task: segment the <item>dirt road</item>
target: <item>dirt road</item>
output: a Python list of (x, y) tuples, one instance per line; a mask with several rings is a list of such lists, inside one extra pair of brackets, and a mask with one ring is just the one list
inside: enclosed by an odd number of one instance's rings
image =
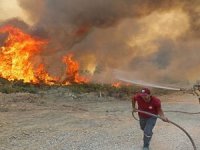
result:
[[(140, 150), (142, 147), (142, 133), (139, 128), (138, 122), (133, 119), (131, 115), (131, 105), (130, 101), (111, 98), (100, 98), (97, 96), (88, 95), (75, 99), (60, 95), (61, 96), (53, 96), (53, 94), (35, 95), (25, 94), (10, 94), (8, 95), (0, 94), (0, 150)], [(182, 131), (172, 125), (159, 120), (154, 130), (154, 136), (151, 145), (151, 150), (193, 150), (192, 146), (189, 140)], [(177, 110), (193, 112), (200, 111), (200, 106), (196, 97), (190, 94), (177, 93), (160, 97), (162, 100), (164, 110)], [(169, 119), (180, 125), (187, 130), (194, 140), (197, 146), (197, 149), (200, 149), (200, 122), (199, 115), (192, 115), (176, 113), (166, 113)]]

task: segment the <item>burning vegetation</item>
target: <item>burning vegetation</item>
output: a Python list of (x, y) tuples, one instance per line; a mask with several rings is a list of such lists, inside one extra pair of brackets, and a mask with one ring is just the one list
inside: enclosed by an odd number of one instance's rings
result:
[(24, 32), (20, 29), (13, 26), (5, 26), (0, 28), (0, 34), (7, 34), (3, 44), (0, 48), (0, 86), (1, 84), (0, 92), (8, 93), (17, 92), (25, 92), (36, 93), (40, 90), (44, 90), (62, 85), (68, 85), (68, 87), (72, 92), (77, 93), (83, 93), (94, 92), (101, 93), (100, 95), (119, 97), (122, 98), (122, 96), (131, 96), (132, 92), (136, 92), (136, 88), (135, 88), (129, 84), (122, 82), (115, 82), (111, 84), (98, 84), (88, 83), (90, 82), (89, 78), (84, 77), (79, 74), (80, 67), (78, 61), (74, 60), (72, 52), (63, 57), (61, 61), (65, 64), (64, 80), (59, 77), (55, 77), (48, 73), (44, 63), (36, 63), (33, 58), (41, 53), (47, 45), (49, 41), (47, 39), (43, 39), (36, 37), (30, 35)]
[[(155, 3), (145, 0), (138, 1), (132, 0), (104, 0), (67, 0), (54, 1), (50, 0), (40, 1), (30, 0), (14, 0), (9, 2), (5, 1), (0, 2), (2, 14), (0, 17), (0, 77), (7, 79), (10, 81), (21, 80), (26, 83), (54, 85), (58, 84), (64, 85), (85, 83), (89, 82), (110, 83), (114, 80), (112, 70), (121, 70), (128, 72), (126, 78), (130, 75), (139, 80), (143, 80), (147, 79), (151, 82), (171, 84), (179, 83), (185, 86), (199, 78), (200, 59), (197, 56), (200, 47), (199, 40), (200, 34), (199, 13), (200, 0), (194, 0), (189, 1), (185, 0), (170, 1), (168, 0), (155, 0)], [(118, 87), (121, 85), (114, 82), (113, 87)], [(87, 74), (87, 78), (82, 76)], [(89, 74), (91, 78), (88, 79)]]
[[(164, 83), (182, 83), (186, 85), (199, 77), (199, 57), (197, 57), (200, 45), (199, 38), (199, 12), (200, 0), (194, 0), (190, 2), (186, 0), (168, 1), (170, 0), (157, 1), (153, 4), (151, 1), (109, 0), (93, 0), (95, 1), (87, 0), (83, 1), (79, 0), (60, 0), (59, 2), (50, 0), (41, 1), (29, 0), (16, 0), (7, 2), (2, 2), (0, 6), (6, 8), (1, 10), (4, 15), (0, 17), (0, 77), (12, 82), (17, 81), (33, 84), (60, 85), (65, 85), (95, 83), (111, 83), (115, 81), (113, 71), (119, 69), (127, 72), (127, 78), (132, 75), (139, 80), (144, 80), (148, 79), (149, 82)], [(114, 88), (119, 88), (125, 84), (116, 82), (110, 85)], [(19, 9), (14, 12), (14, 7)], [(13, 6), (11, 11), (10, 9), (9, 5)], [(187, 73), (184, 72), (187, 68)]]
[(116, 81), (112, 83), (112, 87), (118, 88), (127, 86), (127, 87), (132, 85), (129, 83), (124, 82), (120, 81)]
[(66, 71), (67, 77), (64, 82), (64, 84), (67, 84), (65, 85), (72, 83), (70, 82), (79, 83), (87, 83), (89, 80), (87, 78), (80, 76), (79, 71), (79, 63), (71, 58), (74, 56), (71, 54), (68, 55), (63, 58), (63, 61), (66, 65)]
[(24, 80), (24, 82), (31, 82), (35, 83), (38, 82), (36, 75), (37, 76), (38, 76), (34, 70), (34, 66), (31, 62), (31, 57), (32, 57), (37, 53), (39, 53), (41, 49), (45, 44), (47, 41), (34, 38), (24, 33), (19, 29), (11, 26), (6, 26), (0, 29), (0, 33), (7, 33), (8, 35), (6, 40), (4, 44), (0, 49), (1, 52), (0, 57), (0, 76), (9, 80), (16, 80), (14, 79), (20, 80)]
[[(26, 83), (44, 83), (49, 85), (61, 83), (59, 77), (53, 77), (46, 71), (45, 66), (44, 64), (40, 64), (36, 66), (35, 65), (35, 61), (34, 63), (32, 58), (33, 58), (42, 51), (44, 47), (48, 44), (48, 40), (42, 39), (37, 38), (27, 34), (18, 28), (11, 26), (5, 26), (1, 28), (0, 29), (0, 34), (7, 34), (7, 37), (4, 43), (0, 48), (0, 77), (7, 79), (11, 81), (16, 80), (22, 80)], [(79, 64), (77, 61), (73, 60), (73, 56), (74, 55), (70, 54), (63, 57), (63, 61), (66, 65), (66, 78), (62, 83), (62, 84), (67, 85), (73, 83), (85, 83), (89, 80), (85, 78), (80, 75), (79, 74)]]
[[(77, 91), (82, 92), (95, 92), (99, 91), (104, 93), (104, 95), (110, 95), (110, 96), (114, 95), (123, 88), (125, 84), (120, 82), (115, 82), (112, 84), (89, 84), (89, 78), (84, 77), (79, 74), (79, 61), (74, 60), (72, 52), (68, 54), (61, 60), (65, 65), (65, 77), (62, 81), (60, 77), (54, 77), (48, 73), (46, 67), (45, 69), (45, 64), (41, 63), (36, 63), (33, 58), (41, 53), (49, 42), (48, 40), (32, 36), (24, 32), (19, 28), (12, 26), (5, 26), (0, 28), (0, 34), (7, 34), (3, 44), (0, 48), (0, 77), (1, 79), (0, 84), (4, 86), (0, 90), (2, 92), (6, 93), (19, 92), (21, 91), (26, 92), (37, 93), (37, 88), (34, 87), (46, 88), (50, 85), (72, 85), (69, 87), (73, 92), (77, 93)], [(127, 88), (125, 93), (131, 93), (131, 91)], [(83, 84), (79, 85), (76, 84)]]

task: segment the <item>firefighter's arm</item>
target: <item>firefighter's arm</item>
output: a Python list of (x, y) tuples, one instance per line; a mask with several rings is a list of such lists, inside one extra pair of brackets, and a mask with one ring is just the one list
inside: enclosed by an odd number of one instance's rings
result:
[(158, 110), (158, 114), (164, 122), (169, 122), (168, 118), (165, 116), (163, 111), (161, 107), (159, 107)]

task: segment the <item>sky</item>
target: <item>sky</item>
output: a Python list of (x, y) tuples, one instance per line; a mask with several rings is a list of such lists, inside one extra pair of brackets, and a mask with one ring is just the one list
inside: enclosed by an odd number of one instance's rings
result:
[(26, 17), (26, 16), (23, 12), (23, 10), (21, 9), (17, 3), (17, 0), (0, 0), (0, 20), (4, 20), (15, 17), (19, 17), (25, 19)]

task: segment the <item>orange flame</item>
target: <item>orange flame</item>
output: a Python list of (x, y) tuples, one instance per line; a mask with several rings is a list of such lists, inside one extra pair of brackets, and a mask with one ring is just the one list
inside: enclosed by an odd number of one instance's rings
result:
[(85, 78), (80, 76), (79, 71), (79, 66), (78, 62), (72, 59), (73, 55), (71, 54), (68, 55), (63, 58), (63, 61), (67, 66), (66, 70), (67, 78), (65, 82), (65, 84), (76, 83), (84, 83), (88, 82), (88, 79)]
[(122, 82), (118, 81), (120, 82), (116, 82), (112, 83), (112, 86), (118, 88), (122, 87), (123, 86), (131, 86), (131, 84)]
[(40, 64), (36, 71), (35, 71), (38, 82), (38, 83), (43, 82), (50, 85), (52, 85), (59, 79), (51, 77), (46, 71), (45, 72), (44, 65), (42, 64)]
[(8, 36), (6, 41), (5, 42), (3, 47), (0, 47), (0, 76), (9, 80), (16, 80), (14, 79), (20, 80), (24, 80), (24, 82), (37, 82), (37, 80), (35, 77), (34, 71), (33, 69), (33, 65), (30, 60), (33, 55), (39, 52), (42, 48), (47, 42), (45, 40), (41, 40), (31, 37), (31, 36), (24, 33), (19, 29), (11, 26), (6, 26), (2, 28), (0, 28), (0, 33), (8, 33)]
[(117, 88), (121, 87), (121, 83), (119, 82), (115, 82), (111, 84), (113, 85), (112, 86)]
[[(25, 33), (21, 30), (15, 27), (11, 26), (6, 26), (1, 28), (0, 29), (0, 34), (7, 33), (8, 35), (6, 40), (4, 44), (0, 49), (0, 76), (9, 80), (23, 80), (24, 82), (39, 83), (45, 83), (51, 85), (56, 83), (60, 83), (58, 78), (51, 77), (45, 70), (44, 64), (40, 64), (38, 67), (34, 67), (32, 62), (31, 61), (32, 58), (41, 51), (44, 46), (48, 44), (47, 40), (39, 39), (31, 36)], [(72, 59), (72, 54), (71, 54), (69, 55), (68, 55), (63, 58), (63, 62), (67, 65), (66, 72), (67, 77), (64, 83), (64, 84), (75, 83), (85, 83), (89, 80), (85, 78), (80, 76), (78, 70), (79, 72), (79, 66), (78, 62)]]

